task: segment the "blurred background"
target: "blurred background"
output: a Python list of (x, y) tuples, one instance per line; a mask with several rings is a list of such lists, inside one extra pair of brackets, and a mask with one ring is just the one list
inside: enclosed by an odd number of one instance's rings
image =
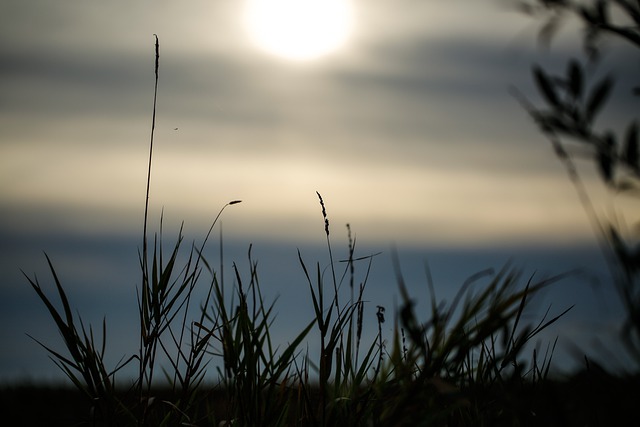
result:
[[(565, 172), (544, 137), (508, 89), (515, 86), (535, 102), (539, 101), (530, 73), (534, 62), (563, 73), (566, 59), (580, 53), (579, 31), (561, 31), (549, 50), (537, 44), (538, 23), (496, 1), (337, 0), (323, 22), (321, 9), (306, 24), (300, 16), (289, 33), (279, 34), (287, 22), (277, 21), (293, 6), (263, 14), (259, 1), (28, 1), (0, 0), (0, 218), (0, 383), (57, 381), (64, 377), (30, 335), (58, 349), (60, 339), (46, 311), (23, 275), (37, 276), (44, 288), (55, 291), (43, 252), (51, 258), (72, 302), (84, 319), (98, 325), (106, 315), (108, 354), (115, 361), (137, 349), (136, 287), (140, 282), (139, 262), (154, 88), (154, 33), (160, 40), (160, 67), (150, 205), (150, 233), (159, 231), (162, 214), (165, 249), (171, 249), (183, 221), (186, 247), (201, 241), (222, 205), (239, 198), (244, 202), (227, 208), (206, 252), (215, 266), (222, 262), (229, 287), (233, 284), (231, 262), (246, 270), (249, 244), (268, 300), (276, 297), (277, 329), (284, 343), (313, 318), (307, 284), (297, 258), (298, 248), (309, 265), (329, 265), (318, 190), (325, 200), (335, 259), (347, 258), (347, 222), (356, 241), (356, 257), (376, 253), (368, 283), (366, 312), (374, 335), (376, 304), (391, 310), (400, 304), (391, 258), (395, 250), (418, 307), (429, 308), (425, 261), (433, 274), (438, 298), (450, 300), (468, 276), (489, 266), (499, 270), (508, 262), (523, 271), (522, 286), (533, 274), (537, 279), (580, 268), (539, 296), (527, 318), (536, 322), (550, 306), (552, 316), (575, 304), (573, 311), (540, 338), (542, 347), (559, 335), (556, 357), (558, 369), (571, 369), (582, 363), (572, 349), (578, 347), (624, 367), (616, 333), (622, 315), (591, 225)], [(627, 123), (634, 110), (626, 92), (615, 87), (616, 103), (599, 120), (612, 126)], [(606, 54), (622, 80), (630, 79), (638, 66), (627, 60), (625, 47), (613, 44)], [(599, 204), (610, 204), (588, 162), (583, 177)], [(357, 272), (362, 281), (367, 270), (364, 262)], [(610, 70), (593, 67), (594, 77)], [(389, 337), (394, 323), (387, 322)]]

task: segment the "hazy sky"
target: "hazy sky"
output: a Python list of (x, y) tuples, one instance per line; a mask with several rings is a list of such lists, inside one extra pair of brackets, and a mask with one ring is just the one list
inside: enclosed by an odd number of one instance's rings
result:
[[(344, 47), (319, 59), (301, 62), (284, 59), (260, 50), (250, 39), (243, 20), (243, 0), (99, 0), (0, 0), (0, 209), (2, 228), (23, 245), (35, 236), (138, 236), (142, 225), (154, 82), (154, 35), (160, 40), (160, 71), (151, 195), (151, 217), (156, 220), (164, 206), (165, 228), (174, 233), (183, 219), (188, 233), (203, 233), (219, 209), (227, 202), (239, 198), (244, 202), (224, 212), (225, 235), (232, 239), (306, 243), (324, 238), (316, 190), (323, 194), (335, 234), (345, 236), (344, 224), (351, 223), (361, 242), (384, 244), (467, 247), (593, 243), (593, 233), (572, 187), (544, 138), (507, 89), (515, 85), (535, 101), (539, 100), (530, 78), (531, 64), (538, 62), (562, 72), (568, 54), (579, 55), (570, 31), (563, 32), (548, 52), (536, 45), (536, 23), (502, 6), (501, 1), (352, 0), (353, 29)], [(5, 259), (6, 289), (17, 287), (18, 267), (29, 271), (37, 261), (25, 256), (17, 267)], [(625, 102), (602, 119), (610, 123), (625, 122), (633, 112)], [(622, 64), (624, 53), (616, 45), (608, 55), (609, 64)], [(2, 255), (16, 254), (15, 247), (4, 241)], [(585, 170), (587, 184), (597, 184), (598, 179)], [(608, 70), (595, 67), (596, 76)]]
[(314, 235), (317, 221), (316, 190), (322, 193), (338, 223), (353, 222), (368, 239), (463, 243), (531, 239), (579, 240), (592, 235), (571, 187), (547, 144), (507, 89), (514, 84), (536, 100), (529, 78), (532, 61), (551, 63), (564, 46), (559, 41), (551, 53), (536, 50), (536, 24), (492, 1), (353, 1), (354, 28), (346, 46), (331, 55), (304, 63), (288, 61), (262, 52), (251, 43), (242, 22), (243, 1), (2, 1), (1, 74), (0, 197), (8, 226), (29, 231), (53, 228), (109, 233), (140, 228), (153, 95), (153, 33), (159, 34), (161, 54), (156, 140), (151, 200), (155, 214), (164, 205), (167, 219), (203, 227), (223, 203), (238, 198), (246, 202), (226, 218), (233, 232), (284, 238)]

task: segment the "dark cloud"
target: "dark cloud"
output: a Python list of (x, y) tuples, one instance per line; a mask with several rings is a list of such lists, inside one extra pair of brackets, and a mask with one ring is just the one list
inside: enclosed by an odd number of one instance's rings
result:
[(140, 95), (145, 92), (150, 93), (152, 89), (148, 71), (143, 68), (143, 62), (124, 55), (97, 55), (93, 57), (66, 56), (58, 54), (37, 54), (9, 52), (0, 53), (0, 83), (4, 95), (0, 107), (5, 112), (29, 114), (36, 117), (45, 115), (48, 120), (63, 117), (81, 117), (85, 115), (105, 115), (116, 117), (126, 113), (132, 108), (140, 108)]

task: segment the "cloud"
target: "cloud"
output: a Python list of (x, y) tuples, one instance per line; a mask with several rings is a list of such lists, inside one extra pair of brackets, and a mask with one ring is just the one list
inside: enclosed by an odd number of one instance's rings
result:
[[(165, 206), (179, 218), (206, 223), (215, 207), (238, 197), (247, 201), (235, 216), (246, 225), (241, 232), (285, 236), (306, 236), (304, 229), (313, 225), (316, 218), (314, 194), (319, 189), (336, 207), (335, 215), (343, 222), (358, 222), (379, 239), (421, 239), (428, 235), (443, 240), (536, 239), (564, 233), (571, 238), (591, 233), (575, 200), (563, 172), (532, 122), (506, 90), (512, 84), (534, 93), (528, 72), (534, 57), (532, 45), (515, 43), (510, 35), (521, 21), (504, 28), (481, 18), (495, 13), (494, 9), (469, 5), (446, 8), (429, 1), (367, 7), (359, 2), (363, 15), (356, 38), (345, 52), (317, 65), (294, 65), (250, 51), (233, 16), (238, 11), (219, 2), (191, 2), (189, 7), (141, 2), (123, 15), (122, 4), (89, 3), (80, 5), (39, 3), (37, 8), (13, 9), (12, 25), (0, 31), (16, 42), (0, 44), (0, 83), (3, 93), (0, 142), (3, 200), (12, 206), (16, 224), (36, 220), (19, 212), (36, 209), (56, 215), (65, 227), (129, 227), (139, 211), (145, 180), (153, 90), (153, 32), (160, 33), (161, 53), (156, 135), (151, 199), (155, 209)], [(544, 58), (550, 64), (560, 63), (567, 51), (562, 50)], [(45, 36), (34, 35), (24, 23), (31, 17)]]

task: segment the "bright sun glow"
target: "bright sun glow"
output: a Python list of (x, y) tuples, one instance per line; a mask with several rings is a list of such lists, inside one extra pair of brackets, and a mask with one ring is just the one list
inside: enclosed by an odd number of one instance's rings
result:
[(353, 21), (352, 9), (350, 0), (247, 0), (245, 6), (245, 25), (253, 42), (264, 51), (292, 60), (307, 60), (314, 59), (332, 52), (344, 45), (348, 38), (352, 29)]

